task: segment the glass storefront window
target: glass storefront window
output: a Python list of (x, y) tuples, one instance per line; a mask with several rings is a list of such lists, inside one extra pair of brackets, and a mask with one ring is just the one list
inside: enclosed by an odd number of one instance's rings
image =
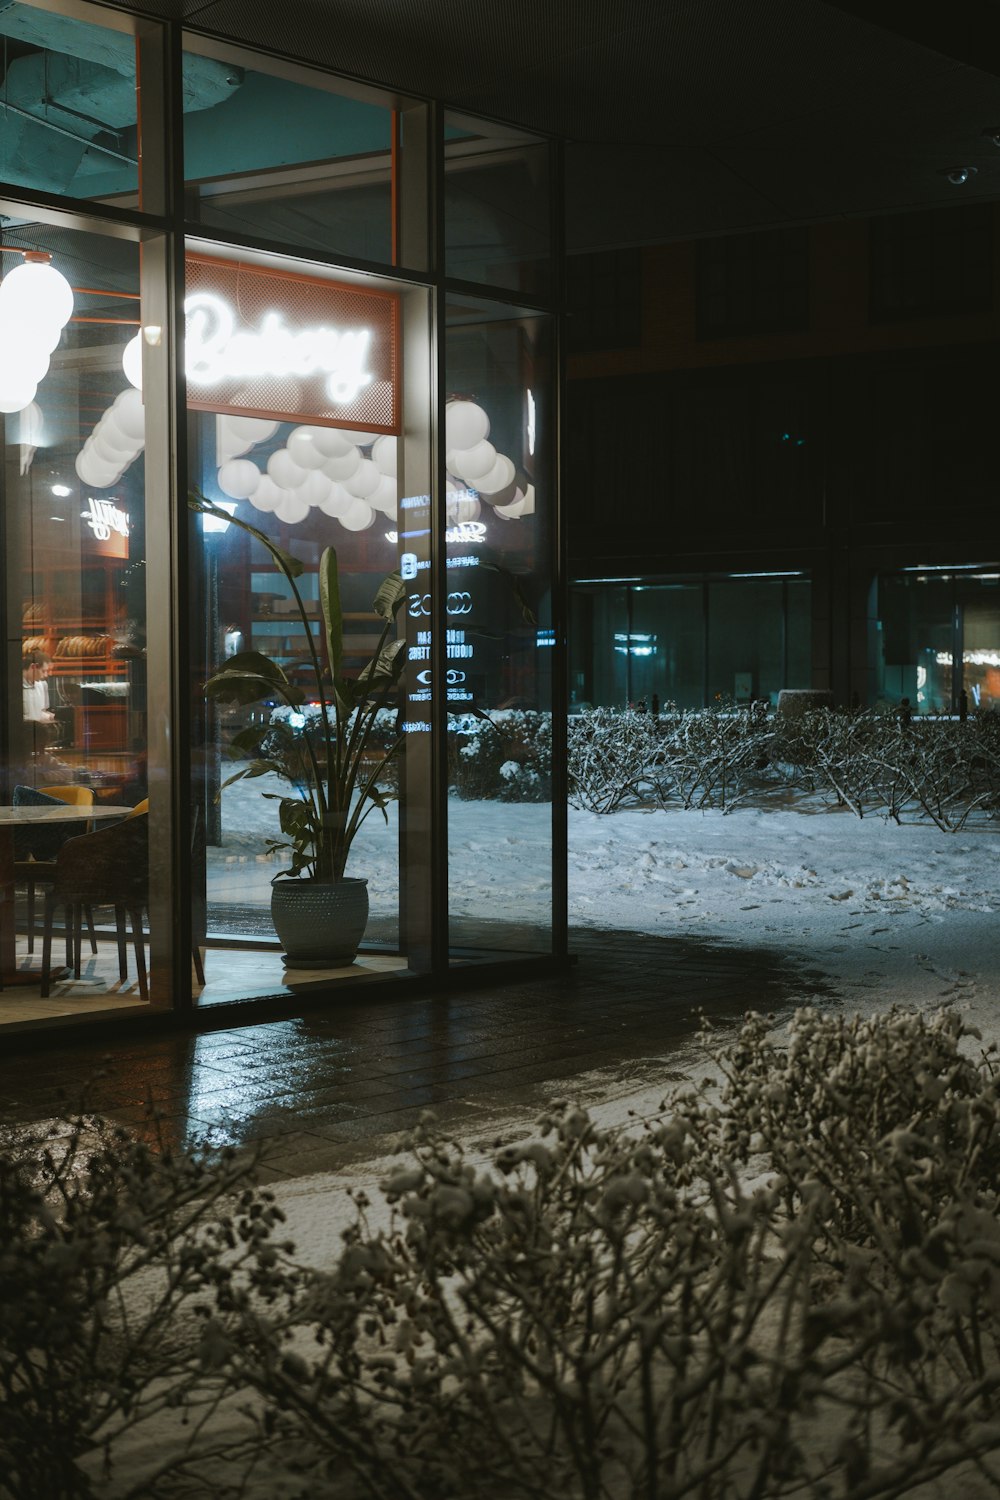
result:
[[(154, 962), (147, 991), (144, 926), (151, 899), (146, 808), (151, 779), (147, 714), (147, 639), (163, 622), (150, 620), (147, 605), (145, 415), (142, 399), (125, 372), (122, 356), (138, 327), (141, 289), (139, 246), (126, 240), (23, 221), (6, 231), (0, 287), (0, 336), (6, 349), (17, 351), (0, 376), (4, 453), (0, 509), (6, 570), (7, 648), (0, 829), (0, 855), (8, 897), (0, 930), (4, 991), (21, 997), (5, 1008), (4, 1017), (12, 1022), (166, 1004), (165, 977)], [(120, 972), (115, 918), (117, 914), (141, 924), (128, 941), (126, 973)], [(73, 940), (91, 905), (95, 925), (82, 933), (79, 973), (74, 973)], [(53, 860), (74, 839), (74, 868), (56, 877)]]
[[(198, 248), (188, 257), (200, 289), (188, 305), (189, 463), (193, 488), (234, 517), (236, 525), (216, 517), (198, 517), (191, 599), (194, 809), (194, 928), (205, 955), (202, 1005), (324, 979), (322, 965), (285, 967), (272, 916), (272, 882), (290, 867), (280, 801), (307, 798), (308, 755), (322, 712), (311, 652), (319, 653), (327, 695), (333, 694), (322, 612), (320, 569), (324, 548), (336, 550), (343, 629), (342, 676), (355, 679), (374, 657), (383, 625), (373, 603), (384, 577), (399, 567), (403, 486), (429, 490), (429, 473), (418, 452), (422, 440), (405, 438), (399, 379), (403, 288), (392, 291), (368, 278), (348, 287), (318, 267), (289, 267), (275, 257), (240, 266)], [(428, 789), (414, 772), (400, 722), (401, 698), (395, 689), (380, 708), (365, 758), (366, 769), (395, 744), (398, 750), (377, 781), (386, 809), (370, 812), (352, 846), (345, 874), (368, 880), (369, 916), (359, 965), (377, 974), (406, 969), (414, 924), (402, 915), (404, 824)], [(286, 336), (305, 345), (315, 333), (329, 334), (325, 313), (340, 318), (337, 370), (288, 380), (253, 363), (266, 341), (267, 320), (280, 316)], [(303, 703), (289, 705), (280, 690), (244, 703), (207, 698), (202, 685), (230, 659), (248, 651), (264, 658), (305, 694)], [(200, 385), (194, 368), (211, 343), (198, 322), (206, 306), (219, 328), (230, 323), (210, 299), (225, 300), (227, 277), (236, 289), (232, 335), (243, 351), (235, 381)], [(304, 623), (289, 582), (268, 546), (239, 523), (251, 526), (303, 565), (295, 584), (307, 617)], [(363, 427), (336, 418), (337, 405)], [(427, 294), (410, 290), (422, 306)]]
[(878, 614), (874, 624), (876, 668), (875, 701), (897, 704), (906, 700), (917, 713), (956, 713), (964, 709), (991, 708), (1000, 704), (1000, 571), (992, 568), (947, 570), (915, 568), (878, 578)]
[(184, 55), (186, 217), (221, 233), (284, 244), (292, 248), (388, 264), (393, 261), (392, 149), (394, 118), (390, 108), (346, 96), (333, 79), (296, 69), (294, 75), (276, 63), (249, 66), (242, 54), (207, 56), (188, 50)]
[[(7, 637), (0, 739), (0, 973), (28, 1006), (2, 1013), (15, 1022), (239, 1001), (352, 979), (422, 972), (448, 961), (447, 860), (451, 857), (451, 940), (464, 958), (554, 952), (553, 899), (552, 706), (555, 644), (555, 337), (545, 305), (550, 248), (549, 144), (456, 116), (447, 124), (448, 212), (435, 213), (444, 196), (436, 108), (149, 21), (74, 6), (59, 17), (57, 0), (13, 0), (0, 14), (5, 50), (0, 172), (7, 183), (0, 277), (0, 405), (5, 457), (0, 495)], [(328, 830), (370, 803), (344, 873), (367, 883), (370, 915), (357, 964), (342, 952), (291, 965), (292, 939), (276, 937), (273, 878), (298, 871), (302, 767), (328, 786), (353, 745), (360, 779), (337, 802), (317, 800), (316, 825)], [(439, 752), (458, 744), (451, 718), (473, 719), (480, 707), (504, 727), (488, 841), (504, 854), (510, 820), (522, 820), (531, 859), (514, 861), (522, 888), (502, 921), (479, 894), (462, 904), (463, 871), (482, 862), (460, 822), (449, 850)], [(394, 673), (362, 749), (355, 707), (319, 745), (316, 709), (363, 698), (358, 682), (378, 649), (377, 682), (404, 642), (414, 653), (403, 684)], [(518, 309), (457, 296), (448, 309), (449, 419), (436, 419), (439, 278), (527, 289)], [(279, 675), (283, 691), (213, 697), (205, 685), (243, 652)], [(78, 836), (94, 856), (73, 889), (50, 872), (54, 853)], [(461, 404), (493, 424), (474, 441), (443, 442)], [(384, 633), (380, 585), (396, 570), (409, 590)], [(322, 623), (332, 591), (328, 547), (338, 553), (340, 635)], [(168, 129), (175, 82), (183, 105), (179, 143)], [(432, 682), (431, 659), (447, 651), (447, 681)], [(439, 494), (443, 450), (460, 462)], [(220, 513), (185, 505), (185, 490), (205, 496)]]
[[(452, 297), (448, 305), (446, 379), (450, 393), (445, 412), (447, 604), (446, 626), (449, 774), (449, 941), (458, 961), (469, 954), (552, 951), (552, 656), (553, 419), (549, 400), (552, 360), (550, 319), (520, 314), (474, 299)], [(495, 868), (496, 893), (485, 899), (477, 872), (486, 861)], [(427, 600), (417, 578), (410, 598), (410, 609), (425, 609)], [(409, 689), (420, 693), (419, 678)]]
[(551, 235), (550, 157), (548, 144), (510, 129), (448, 112), (445, 118), (445, 268), (449, 277), (513, 291), (525, 295), (545, 295), (550, 287)]
[(94, 201), (135, 204), (139, 182), (139, 147), (136, 43), (129, 19), (97, 11), (86, 21), (31, 4), (29, 0), (17, 0), (0, 8), (0, 27), (6, 71), (0, 91), (0, 180), (19, 188)]
[(572, 590), (571, 701), (584, 706), (667, 705), (690, 709), (722, 702), (776, 701), (782, 688), (809, 687), (811, 682), (811, 583), (807, 577), (748, 578), (728, 577), (687, 579), (653, 584), (636, 582), (623, 587), (578, 586)]

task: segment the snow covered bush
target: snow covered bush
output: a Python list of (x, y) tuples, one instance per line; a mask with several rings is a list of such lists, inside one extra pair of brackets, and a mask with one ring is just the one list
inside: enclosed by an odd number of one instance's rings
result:
[(666, 754), (660, 720), (650, 714), (599, 708), (571, 716), (568, 725), (568, 791), (571, 805), (599, 813), (610, 813), (621, 807), (650, 803), (656, 805), (660, 799), (660, 776), (665, 773)]
[(458, 714), (448, 716), (448, 754), (449, 784), (455, 795), (465, 798), (529, 802), (547, 801), (551, 796), (551, 715), (531, 710), (511, 709), (493, 711), (488, 715)]
[[(371, 1230), (365, 1196), (335, 1269), (304, 1274), (284, 1314), (251, 1321), (233, 1346), (234, 1375), (270, 1405), (269, 1436), (302, 1478), (304, 1494), (455, 1500), (710, 1495), (713, 1500), (807, 1496), (898, 1497), (967, 1460), (983, 1465), (1000, 1447), (995, 1401), (1000, 1387), (1000, 1224), (997, 1189), (1000, 1101), (992, 1067), (966, 1058), (959, 1020), (895, 1014), (865, 1023), (802, 1011), (782, 1043), (763, 1018), (750, 1017), (735, 1045), (716, 1059), (724, 1080), (721, 1098), (710, 1080), (640, 1127), (604, 1130), (570, 1102), (551, 1106), (534, 1137), (497, 1150), (492, 1172), (478, 1167), (429, 1123), (414, 1134), (411, 1155), (382, 1185), (396, 1213), (388, 1229)], [(340, 1488), (320, 1487), (334, 1473)]]
[(164, 1155), (79, 1121), (68, 1145), (46, 1142), (39, 1167), (23, 1149), (1, 1159), (0, 1493), (5, 1499), (260, 1500), (632, 1500), (769, 1500), (907, 1497), (939, 1475), (959, 1494), (973, 1475), (1000, 1475), (1000, 1085), (990, 1057), (975, 1058), (957, 1015), (896, 1012), (867, 1020), (805, 1010), (778, 1034), (771, 1018), (749, 1016), (730, 1046), (708, 1049), (716, 1075), (682, 1092), (647, 1120), (605, 1130), (571, 1101), (551, 1104), (533, 1136), (496, 1147), (491, 1165), (474, 1162), (427, 1118), (383, 1181), (379, 1205), (355, 1191), (356, 1218), (320, 1268), (298, 1265), (291, 1246), (276, 1240), (282, 1214), (231, 1160)]
[[(77, 1115), (38, 1139), (22, 1136), (6, 1146), (0, 1159), (0, 1493), (7, 1500), (78, 1500), (106, 1494), (103, 1455), (168, 1412), (182, 1415), (191, 1439), (216, 1410), (225, 1390), (218, 1374), (217, 1351), (225, 1329), (234, 1327), (233, 1306), (266, 1281), (268, 1260), (276, 1253), (269, 1237), (282, 1217), (268, 1194), (252, 1187), (252, 1161), (237, 1162), (232, 1152), (172, 1153), (155, 1137), (146, 1143), (93, 1117)], [(184, 1451), (151, 1466), (179, 1474), (188, 1466)]]
[(658, 715), (600, 708), (570, 717), (569, 726), (569, 795), (572, 805), (602, 813), (633, 805), (729, 810), (748, 801), (763, 801), (777, 792), (824, 798), (862, 817), (876, 813), (896, 821), (931, 820), (944, 832), (958, 831), (972, 815), (995, 817), (1000, 809), (1000, 713), (983, 711), (964, 721), (941, 718), (908, 719), (886, 708), (850, 713), (819, 709), (792, 718), (773, 713), (764, 705), (718, 705), (710, 709), (678, 710), (670, 705)]

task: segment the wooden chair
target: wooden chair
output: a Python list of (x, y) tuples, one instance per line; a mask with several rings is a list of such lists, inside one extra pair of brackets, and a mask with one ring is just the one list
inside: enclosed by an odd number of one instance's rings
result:
[[(59, 847), (69, 839), (91, 829), (93, 825), (64, 824), (53, 822), (17, 830), (15, 837), (14, 880), (27, 888), (27, 951), (33, 954), (35, 930), (35, 895), (37, 885), (49, 885), (55, 876), (55, 860)], [(61, 785), (35, 789), (15, 786), (12, 803), (16, 806), (29, 802), (40, 802), (42, 797), (54, 799), (74, 807), (93, 807), (95, 795), (90, 787), (78, 785)], [(86, 914), (92, 952), (97, 953), (96, 937), (89, 909)]]
[(56, 908), (62, 906), (66, 911), (67, 963), (77, 978), (81, 974), (81, 916), (87, 908), (110, 906), (115, 912), (120, 980), (127, 978), (126, 918), (131, 925), (141, 998), (148, 999), (148, 983), (144, 953), (143, 912), (148, 905), (148, 818), (140, 814), (104, 829), (66, 841), (56, 855), (54, 879), (46, 891), (43, 942), (41, 996), (46, 997), (50, 994), (53, 921)]

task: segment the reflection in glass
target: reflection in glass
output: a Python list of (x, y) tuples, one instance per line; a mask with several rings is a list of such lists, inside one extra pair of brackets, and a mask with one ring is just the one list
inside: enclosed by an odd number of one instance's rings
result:
[(548, 144), (508, 128), (448, 113), (445, 118), (445, 252), (447, 276), (531, 295), (545, 295), (549, 286), (551, 246), (550, 154)]
[(776, 701), (782, 688), (809, 687), (811, 682), (811, 583), (806, 577), (699, 577), (654, 584), (636, 582), (621, 586), (578, 585), (572, 592), (571, 705), (699, 708), (721, 702)]
[[(334, 92), (322, 75), (302, 73), (295, 80), (235, 63), (226, 65), (188, 51), (184, 55), (185, 95), (192, 100), (183, 119), (189, 218), (229, 234), (246, 235), (291, 246), (388, 264), (392, 259), (391, 153), (393, 118), (391, 110)], [(202, 82), (206, 69), (218, 69), (225, 85), (220, 91), (206, 96)]]
[(955, 713), (995, 707), (1000, 701), (1000, 571), (990, 569), (946, 570), (927, 567), (879, 577), (877, 589), (877, 616), (874, 622), (876, 677), (873, 690), (874, 702), (902, 703), (905, 698), (917, 713)]
[[(141, 928), (121, 976), (114, 917), (105, 897), (128, 884), (138, 906), (148, 907), (149, 879), (142, 835), (129, 829), (127, 872), (108, 850), (119, 842), (109, 832), (148, 795), (146, 668), (145, 424), (142, 401), (123, 371), (122, 354), (138, 323), (140, 261), (136, 244), (95, 234), (21, 224), (6, 231), (0, 287), (0, 337), (8, 354), (0, 380), (4, 457), (0, 498), (4, 541), (8, 643), (0, 815), (1, 880), (17, 895), (12, 918), (7, 904), (0, 943), (5, 988), (19, 999), (3, 1013), (18, 1021), (140, 1005), (139, 957), (148, 958)], [(67, 917), (61, 905), (54, 913), (54, 957), (47, 999), (40, 995), (41, 926), (46, 897), (57, 876), (51, 865), (69, 838), (96, 838), (74, 862), (95, 909), (95, 932), (83, 940), (79, 975), (61, 964)], [(32, 309), (13, 339), (8, 324)]]
[[(106, 201), (133, 200), (139, 184), (136, 42), (130, 31), (65, 16), (18, 0), (0, 7), (0, 28), (6, 69), (0, 93), (0, 178), (11, 185), (61, 196)], [(201, 69), (193, 99), (219, 87), (221, 69), (216, 63)]]
[[(450, 302), (446, 362), (450, 398), (445, 409), (447, 488), (447, 676), (449, 775), (449, 901), (451, 946), (459, 954), (551, 949), (552, 888), (551, 731), (552, 690), (551, 537), (553, 502), (549, 386), (551, 359), (549, 320), (540, 316), (517, 316), (485, 304), (455, 299)], [(424, 608), (423, 590), (414, 587), (410, 608)]]

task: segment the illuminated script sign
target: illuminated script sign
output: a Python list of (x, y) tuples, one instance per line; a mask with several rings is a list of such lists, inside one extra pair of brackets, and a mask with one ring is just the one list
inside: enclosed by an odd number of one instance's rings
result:
[(286, 421), (304, 420), (378, 433), (399, 432), (399, 300), (397, 294), (264, 267), (199, 256), (186, 257), (185, 356), (189, 406), (203, 410)]

